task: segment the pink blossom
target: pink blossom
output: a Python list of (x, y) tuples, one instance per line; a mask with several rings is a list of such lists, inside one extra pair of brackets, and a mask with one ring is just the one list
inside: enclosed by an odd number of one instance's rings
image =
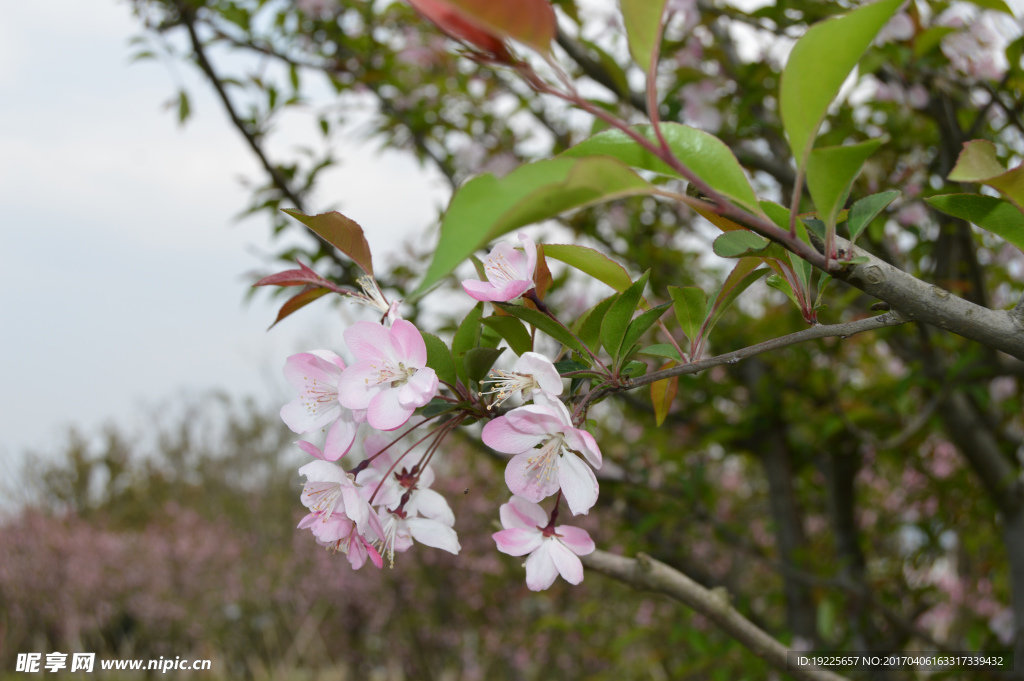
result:
[(358, 530), (355, 522), (345, 517), (334, 515), (324, 519), (321, 513), (314, 512), (304, 517), (298, 527), (302, 529), (307, 527), (311, 529), (318, 543), (331, 549), (344, 553), (354, 569), (360, 569), (368, 558), (378, 569), (383, 567), (383, 559), (373, 544), (372, 535), (368, 537)]
[(400, 319), (395, 321), (390, 329), (370, 322), (358, 322), (344, 332), (345, 340), (357, 361), (344, 371), (338, 383), (338, 398), (343, 406), (355, 410), (366, 409), (368, 424), (379, 430), (393, 430), (405, 424), (416, 409), (430, 401), (437, 392), (438, 380), (434, 370), (426, 367), (427, 354), (425, 344), (420, 333), (412, 323)]
[(483, 382), (492, 385), (491, 390), (481, 394), (496, 394), (495, 402), (490, 407), (501, 404), (519, 391), (524, 400), (529, 399), (533, 392), (542, 391), (554, 395), (560, 395), (563, 388), (562, 379), (552, 362), (541, 354), (533, 352), (526, 352), (517, 360), (513, 371), (493, 370), (490, 377)]
[(358, 426), (366, 417), (365, 411), (350, 411), (341, 405), (338, 398), (338, 383), (346, 367), (342, 359), (334, 353), (326, 350), (317, 350), (293, 355), (287, 359), (284, 369), (284, 377), (299, 393), (297, 398), (283, 407), (280, 413), (282, 419), (291, 430), (298, 433), (307, 433), (330, 426), (322, 457), (330, 461), (338, 460), (349, 451), (357, 434)]
[[(360, 494), (360, 485), (354, 481), (354, 477), (339, 466), (319, 459), (299, 468), (299, 474), (307, 477), (300, 500), (322, 524), (335, 516), (342, 517), (355, 523), (360, 533), (365, 534), (369, 531), (375, 532), (378, 536), (383, 534), (383, 529), (377, 514)], [(306, 525), (300, 524), (300, 527), (309, 526), (308, 515), (303, 521)], [(315, 535), (319, 536), (318, 531), (313, 531)]]
[(559, 574), (569, 583), (576, 585), (582, 582), (584, 577), (582, 564), (578, 557), (592, 553), (595, 549), (595, 544), (587, 532), (579, 528), (561, 525), (553, 527), (542, 508), (536, 504), (514, 495), (509, 502), (500, 507), (500, 518), (504, 529), (492, 535), (500, 552), (515, 556), (530, 554), (525, 563), (527, 587), (534, 591), (544, 590), (551, 586)]
[(522, 252), (506, 242), (499, 243), (483, 260), (484, 268), (488, 281), (464, 280), (462, 285), (467, 294), (479, 301), (506, 302), (516, 299), (535, 287), (534, 278), (537, 254), (534, 242), (523, 233), (519, 233), (518, 237), (523, 246)]
[(600, 468), (602, 461), (601, 453), (595, 440), (588, 432), (573, 427), (569, 412), (558, 399), (543, 392), (535, 392), (533, 396), (534, 403), (514, 410), (488, 423), (483, 429), (482, 436), (484, 443), (502, 453), (515, 454), (505, 470), (505, 481), (514, 494), (535, 503), (561, 490), (573, 514), (586, 514), (596, 501), (598, 494), (598, 483), (592, 470), (577, 454), (581, 454), (594, 468)]

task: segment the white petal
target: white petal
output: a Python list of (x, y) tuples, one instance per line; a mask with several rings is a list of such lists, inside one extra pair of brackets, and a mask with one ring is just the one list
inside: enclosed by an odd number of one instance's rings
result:
[(413, 537), (417, 541), (431, 547), (441, 549), (457, 555), (461, 549), (456, 532), (450, 527), (435, 521), (423, 518), (407, 518), (406, 522)]
[(597, 480), (592, 470), (584, 461), (574, 454), (569, 453), (561, 456), (558, 474), (558, 482), (568, 505), (574, 515), (587, 514), (596, 502), (599, 490)]
[(554, 565), (565, 580), (570, 583), (576, 585), (583, 581), (583, 567), (581, 562), (578, 557), (565, 546), (555, 539), (551, 539), (548, 543), (550, 544), (549, 554)]
[(535, 591), (541, 591), (550, 587), (558, 576), (558, 571), (549, 553), (549, 548), (552, 543), (550, 540), (542, 542), (541, 546), (528, 557), (525, 564), (526, 568), (526, 582), (529, 589)]
[(417, 489), (411, 496), (410, 500), (406, 507), (407, 511), (411, 514), (416, 513), (424, 517), (451, 527), (455, 524), (455, 517), (445, 498), (441, 494), (429, 489)]

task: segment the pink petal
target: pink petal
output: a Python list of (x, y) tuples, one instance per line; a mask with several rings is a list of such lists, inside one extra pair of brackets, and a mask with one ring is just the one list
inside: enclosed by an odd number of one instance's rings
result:
[(602, 466), (603, 462), (601, 453), (594, 437), (588, 432), (584, 430), (572, 428), (567, 430), (564, 434), (564, 438), (570, 449), (580, 452), (593, 467), (598, 469)]
[(426, 518), (443, 524), (452, 527), (455, 521), (454, 515), (445, 498), (434, 490), (426, 489), (417, 489), (412, 495), (406, 508), (409, 513), (418, 513)]
[(513, 496), (508, 503), (501, 505), (499, 512), (503, 528), (519, 528), (534, 531), (539, 527), (545, 527), (548, 522), (547, 513), (538, 505), (521, 497)]
[(517, 528), (512, 528), (496, 532), (491, 536), (496, 542), (498, 550), (511, 556), (522, 556), (537, 550), (543, 542), (543, 536), (540, 532)]
[(516, 299), (535, 287), (535, 283), (531, 280), (513, 280), (502, 285), (493, 287), (492, 296), (486, 300), (496, 302), (508, 302)]
[(565, 427), (573, 427), (572, 418), (568, 410), (562, 402), (555, 396), (545, 392), (535, 394), (533, 398), (534, 404), (541, 407), (560, 420)]
[[(548, 407), (535, 404), (516, 408), (509, 412), (506, 416), (510, 425), (517, 430), (527, 434), (548, 436), (562, 432), (566, 428), (566, 424), (560, 419), (558, 414)], [(541, 397), (544, 393), (534, 393), (534, 399)]]
[(413, 538), (424, 545), (444, 550), (457, 555), (461, 549), (456, 532), (450, 527), (439, 522), (422, 518), (408, 518), (406, 522)]
[(309, 354), (312, 354), (338, 367), (339, 369), (344, 370), (346, 366), (342, 358), (332, 351), (323, 349), (309, 351)]
[(381, 556), (377, 550), (373, 546), (369, 544), (365, 544), (365, 549), (369, 558), (374, 565), (379, 569), (381, 569), (383, 565), (383, 561)]
[(569, 507), (574, 515), (587, 514), (596, 502), (599, 492), (597, 479), (592, 470), (585, 462), (574, 454), (566, 454), (561, 457), (558, 469), (558, 484)]
[(549, 540), (549, 556), (554, 566), (564, 579), (573, 585), (577, 585), (583, 581), (584, 573), (582, 564), (578, 557), (566, 547), (556, 540)]
[(285, 424), (295, 433), (307, 433), (323, 428), (331, 423), (341, 415), (341, 406), (337, 400), (332, 400), (326, 404), (307, 399), (303, 397), (299, 397), (285, 405), (280, 411), (280, 415)]
[(312, 443), (305, 441), (296, 441), (295, 444), (305, 452), (316, 459), (322, 460), (326, 459), (324, 453)]
[(475, 280), (463, 280), (461, 283), (466, 293), (475, 300), (487, 302), (491, 302), (497, 300), (494, 296), (499, 289), (491, 283)]
[(489, 447), (500, 452), (510, 454), (518, 454), (529, 451), (546, 439), (546, 434), (527, 434), (511, 426), (507, 416), (502, 416), (487, 423), (483, 428), (482, 435), (483, 442)]
[(537, 472), (531, 465), (529, 461), (531, 453), (524, 453), (514, 457), (506, 467), (505, 476), (506, 483), (512, 493), (535, 503), (555, 493), (559, 487), (559, 481), (553, 477), (539, 476)]
[(345, 330), (344, 338), (349, 350), (359, 361), (368, 360), (374, 360), (389, 356), (388, 352), (392, 346), (390, 330), (378, 324), (365, 321), (359, 321)]
[(404, 385), (397, 389), (399, 401), (403, 406), (415, 408), (425, 405), (432, 399), (437, 392), (439, 381), (433, 369), (424, 368), (417, 371)]
[(342, 406), (354, 410), (367, 408), (373, 396), (383, 388), (378, 387), (380, 379), (380, 367), (372, 360), (365, 360), (356, 363), (347, 368), (339, 380), (338, 387), (338, 398)]
[(301, 391), (314, 380), (329, 385), (335, 385), (342, 371), (337, 365), (312, 353), (300, 353), (287, 358), (283, 371), (284, 376), (292, 387)]
[(409, 321), (401, 319), (394, 321), (390, 332), (392, 341), (400, 348), (402, 361), (408, 366), (420, 368), (426, 366), (427, 354), (424, 340), (418, 329)]
[(381, 391), (371, 399), (367, 412), (367, 419), (370, 425), (378, 430), (389, 431), (397, 429), (407, 422), (415, 410), (413, 407), (405, 407), (400, 404), (398, 397), (398, 391), (390, 388)]
[(550, 587), (556, 579), (558, 572), (549, 552), (552, 541), (545, 541), (526, 559), (526, 581), (528, 588), (534, 591), (544, 590)]
[(591, 554), (596, 548), (595, 543), (587, 532), (583, 529), (571, 526), (556, 526), (555, 531), (557, 535), (562, 535), (557, 539), (574, 553), (579, 556)]
[(346, 454), (351, 449), (358, 431), (358, 426), (351, 417), (351, 412), (345, 410), (334, 423), (328, 432), (324, 448), (324, 454), (323, 458), (329, 461), (336, 461)]

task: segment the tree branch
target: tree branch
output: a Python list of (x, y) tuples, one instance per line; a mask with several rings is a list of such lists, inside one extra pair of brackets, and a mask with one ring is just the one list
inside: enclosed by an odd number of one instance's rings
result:
[(808, 668), (788, 669), (787, 647), (756, 626), (730, 605), (728, 594), (723, 590), (709, 590), (701, 586), (684, 574), (644, 554), (632, 559), (597, 550), (586, 556), (581, 556), (581, 560), (586, 567), (618, 580), (635, 588), (659, 592), (683, 603), (710, 620), (768, 664), (800, 681), (848, 681), (847, 678), (826, 670)]
[(829, 337), (838, 337), (842, 338), (859, 333), (902, 324), (910, 320), (897, 313), (890, 312), (885, 314), (852, 322), (829, 325), (819, 325), (791, 334), (757, 344), (732, 352), (668, 369), (647, 374), (631, 381), (626, 388), (631, 389), (675, 376), (694, 374), (716, 366), (727, 364), (735, 364), (742, 360), (762, 353), (814, 339)]

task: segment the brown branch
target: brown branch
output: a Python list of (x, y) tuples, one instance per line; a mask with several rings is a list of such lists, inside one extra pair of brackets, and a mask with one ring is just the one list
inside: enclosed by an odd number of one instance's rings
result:
[(639, 554), (635, 560), (598, 550), (580, 558), (586, 567), (639, 589), (659, 592), (683, 603), (710, 620), (768, 664), (800, 681), (848, 681), (847, 677), (841, 676), (830, 671), (813, 668), (788, 669), (787, 647), (752, 623), (730, 605), (728, 593), (721, 589), (709, 590), (700, 585), (681, 572), (644, 554)]

